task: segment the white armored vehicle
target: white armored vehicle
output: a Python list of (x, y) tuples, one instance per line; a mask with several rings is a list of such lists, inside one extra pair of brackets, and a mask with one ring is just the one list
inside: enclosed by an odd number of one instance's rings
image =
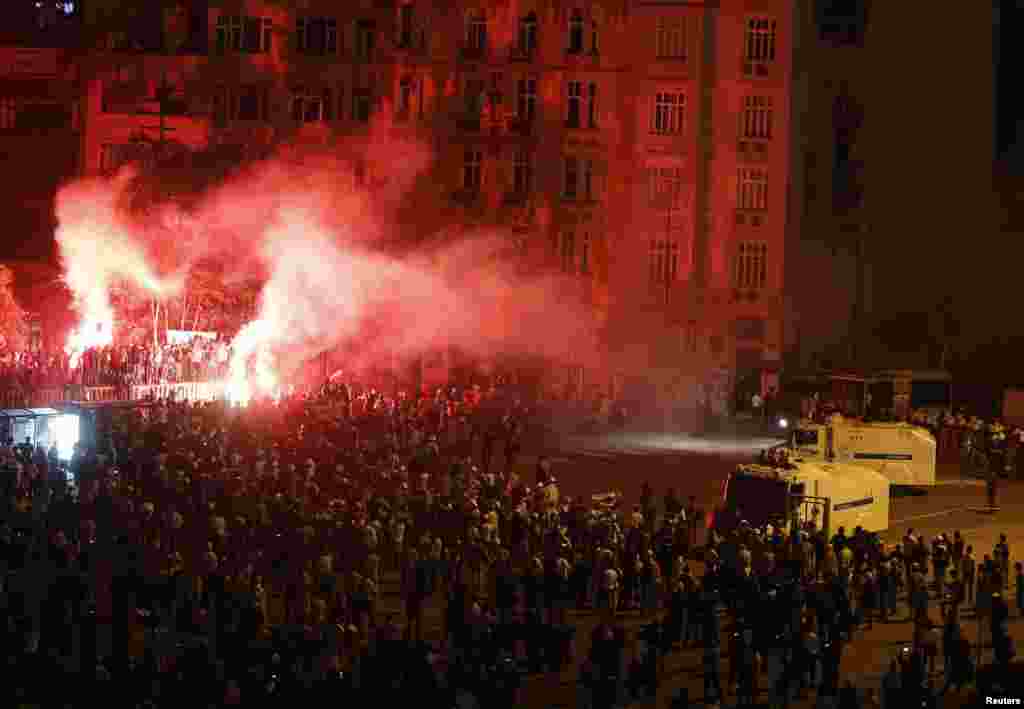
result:
[(769, 523), (800, 524), (810, 521), (831, 533), (841, 526), (850, 532), (858, 526), (869, 532), (881, 532), (889, 527), (889, 499), (890, 481), (880, 473), (865, 466), (838, 461), (830, 462), (823, 459), (804, 460), (798, 458), (778, 466), (756, 464), (739, 466), (724, 482), (722, 494), (722, 506), (716, 514), (715, 527), (721, 530), (733, 528), (744, 521), (755, 527)]
[(866, 423), (835, 416), (829, 423), (823, 424), (802, 421), (792, 432), (790, 440), (794, 455), (807, 460), (833, 460), (844, 463), (852, 463), (875, 470), (895, 485), (930, 486), (936, 484), (936, 442), (934, 436), (924, 428), (905, 423), (870, 422)]

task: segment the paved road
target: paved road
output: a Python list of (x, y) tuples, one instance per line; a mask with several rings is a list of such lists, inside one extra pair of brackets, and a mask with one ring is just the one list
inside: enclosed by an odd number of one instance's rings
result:
[[(615, 489), (622, 491), (628, 503), (637, 501), (642, 483), (647, 479), (659, 497), (671, 485), (680, 496), (695, 495), (702, 506), (713, 505), (720, 494), (721, 479), (739, 462), (750, 460), (755, 453), (775, 441), (761, 437), (735, 435), (699, 436), (648, 434), (573, 435), (564, 433), (545, 436), (518, 467), (529, 476), (538, 454), (548, 455), (565, 494), (576, 496)], [(1008, 533), (1013, 555), (1024, 557), (1024, 483), (1004, 483), (1000, 512), (983, 515), (973, 508), (984, 504), (984, 487), (976, 481), (961, 481), (958, 468), (945, 466), (939, 470), (940, 483), (925, 495), (896, 497), (892, 502), (890, 530), (884, 536), (888, 542), (898, 540), (909, 527), (928, 536), (960, 529), (974, 546), (979, 558), (992, 549), (1000, 533)], [(912, 639), (910, 623), (899, 621), (858, 632), (845, 651), (842, 666), (843, 676), (854, 679), (858, 686), (877, 688), (892, 656)], [(573, 617), (578, 628), (576, 646), (577, 661), (566, 673), (529, 678), (524, 699), (524, 706), (575, 706), (579, 660), (589, 647), (589, 636), (598, 619), (591, 613)], [(670, 654), (666, 664), (666, 677), (656, 702), (647, 702), (651, 706), (664, 706), (679, 689), (686, 688), (693, 699), (703, 698), (700, 650), (686, 649)], [(644, 621), (636, 614), (623, 614), (622, 621), (632, 636)], [(1020, 647), (1024, 647), (1024, 621), (1013, 620), (1010, 631)], [(966, 612), (963, 620), (973, 642), (977, 640), (977, 625)], [(944, 701), (943, 707), (960, 706), (961, 700), (951, 696)], [(433, 610), (430, 617), (439, 623), (439, 609)], [(812, 706), (811, 697), (796, 706)]]

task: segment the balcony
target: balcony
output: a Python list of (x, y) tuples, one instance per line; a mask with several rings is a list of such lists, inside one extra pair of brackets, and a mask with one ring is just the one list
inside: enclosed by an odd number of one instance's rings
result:
[(514, 207), (521, 207), (527, 205), (530, 200), (530, 193), (525, 190), (517, 190), (513, 189), (503, 195), (502, 202), (503, 206)]
[(483, 118), (481, 114), (461, 114), (456, 117), (455, 122), (456, 128), (459, 133), (478, 133), (482, 130)]
[(529, 137), (533, 135), (536, 121), (533, 117), (526, 117), (512, 116), (507, 119), (506, 125), (506, 129), (510, 134), (523, 137)]
[(487, 47), (483, 46), (468, 44), (463, 44), (459, 46), (458, 55), (458, 61), (470, 63), (487, 61), (489, 52)]
[(451, 201), (459, 206), (468, 207), (479, 206), (483, 204), (484, 200), (483, 196), (479, 188), (463, 188), (453, 191), (450, 196)]
[(762, 210), (737, 209), (735, 213), (735, 222), (737, 226), (756, 227), (760, 227), (766, 224), (767, 218), (766, 212)]
[(740, 160), (746, 162), (762, 162), (768, 160), (769, 141), (764, 139), (750, 138), (744, 138), (738, 141), (737, 148), (737, 155)]
[(534, 61), (537, 53), (536, 48), (532, 47), (513, 46), (510, 50), (509, 60), (512, 62), (523, 63), (530, 63)]
[(771, 62), (747, 59), (743, 59), (742, 72), (744, 77), (750, 79), (763, 79), (770, 77), (770, 70)]

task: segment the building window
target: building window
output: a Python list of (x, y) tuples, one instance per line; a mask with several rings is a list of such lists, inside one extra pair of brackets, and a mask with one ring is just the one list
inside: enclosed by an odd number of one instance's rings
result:
[(762, 211), (768, 209), (768, 192), (767, 171), (760, 168), (740, 168), (739, 173), (738, 208), (742, 210), (753, 210)]
[(474, 12), (469, 15), (467, 22), (466, 39), (467, 48), (477, 52), (481, 52), (485, 50), (487, 46), (487, 24), (485, 16), (482, 12)]
[(648, 169), (649, 204), (655, 210), (664, 212), (679, 209), (683, 206), (683, 169), (678, 167), (657, 167)]
[(655, 97), (651, 128), (652, 133), (660, 135), (681, 135), (685, 132), (686, 106), (686, 95), (681, 92), (657, 92)]
[(535, 13), (531, 12), (519, 20), (517, 40), (517, 49), (522, 55), (529, 56), (533, 54), (537, 49), (538, 37), (538, 21)]
[(529, 195), (532, 191), (534, 174), (532, 156), (530, 152), (526, 150), (517, 150), (514, 156), (513, 171), (514, 192), (516, 195), (523, 196)]
[(570, 274), (574, 274), (576, 270), (575, 258), (576, 254), (576, 236), (574, 232), (569, 231), (562, 233), (560, 241), (560, 267), (563, 273)]
[(299, 17), (296, 21), (296, 29), (295, 42), (297, 52), (308, 55), (324, 56), (338, 54), (338, 42), (337, 19), (325, 17)]
[(404, 4), (399, 9), (398, 47), (404, 49), (412, 49), (414, 26), (414, 6), (411, 4)]
[(588, 85), (587, 104), (587, 124), (589, 128), (596, 128), (598, 124), (598, 88), (596, 83), (591, 83)]
[(537, 81), (534, 79), (521, 79), (518, 81), (517, 94), (517, 115), (520, 120), (529, 121), (534, 120), (536, 114), (537, 96)]
[(582, 195), (584, 200), (589, 201), (594, 201), (596, 197), (594, 182), (594, 161), (590, 159), (585, 159), (580, 161), (582, 172)]
[(686, 324), (684, 335), (684, 349), (686, 353), (695, 354), (697, 351), (697, 344), (698, 338), (697, 325), (696, 321), (691, 320)]
[(578, 81), (570, 81), (568, 84), (566, 125), (570, 128), (579, 128), (582, 114), (583, 88), (583, 83)]
[(656, 56), (658, 59), (685, 60), (687, 55), (685, 24), (684, 18), (658, 18), (656, 32)]
[(761, 16), (748, 18), (746, 26), (744, 56), (745, 62), (749, 64), (768, 64), (774, 62), (776, 51), (777, 25), (775, 19)]
[(356, 23), (355, 44), (355, 55), (357, 60), (368, 62), (374, 61), (376, 43), (376, 26), (374, 22), (370, 20), (360, 20)]
[(241, 86), (237, 98), (237, 111), (234, 117), (238, 120), (245, 121), (268, 120), (268, 98), (266, 89), (259, 86)]
[(407, 119), (411, 113), (411, 108), (415, 87), (414, 80), (410, 77), (403, 77), (400, 81), (399, 86), (398, 97), (396, 109), (396, 116), (401, 119)]
[(580, 185), (580, 160), (574, 156), (565, 156), (564, 164), (563, 197), (569, 200), (575, 200), (578, 196)]
[(571, 54), (581, 54), (584, 50), (585, 24), (583, 14), (581, 10), (576, 9), (572, 11), (569, 19), (567, 41), (567, 52)]
[(599, 55), (599, 33), (597, 21), (591, 22), (591, 54), (595, 56)]
[(767, 281), (767, 245), (757, 242), (743, 242), (738, 245), (734, 274), (734, 288), (748, 290), (759, 290), (765, 288)]
[(138, 142), (130, 142), (119, 144), (105, 144), (101, 145), (100, 162), (101, 171), (108, 173), (113, 172), (128, 164), (135, 163), (145, 166), (151, 165), (154, 157), (152, 148), (148, 143)]
[(367, 89), (359, 89), (353, 91), (353, 103), (352, 116), (353, 120), (360, 122), (369, 122), (372, 112), (372, 99), (371, 92)]
[(653, 240), (650, 242), (649, 271), (651, 284), (661, 284), (666, 285), (675, 282), (678, 272), (679, 246), (677, 242), (666, 240)]
[(463, 174), (463, 190), (467, 192), (474, 193), (479, 192), (482, 184), (482, 152), (478, 150), (467, 150), (464, 155)]
[(293, 92), (292, 97), (292, 119), (297, 122), (310, 123), (325, 121), (330, 119), (328, 114), (331, 106), (331, 93), (328, 88), (320, 95), (300, 89)]
[(17, 118), (19, 110), (18, 101), (12, 98), (4, 97), (0, 99), (0, 130), (6, 131), (10, 131), (15, 129), (17, 125)]
[(591, 258), (592, 238), (590, 232), (583, 232), (580, 253), (580, 266), (579, 271), (580, 275), (589, 275), (591, 268)]
[(772, 136), (773, 122), (773, 113), (771, 99), (763, 96), (747, 96), (744, 100), (744, 107), (742, 116), (741, 137), (747, 139), (769, 140)]
[(267, 53), (271, 50), (272, 30), (272, 20), (268, 18), (241, 16), (237, 15), (226, 16), (222, 15), (217, 18), (216, 33), (217, 50), (221, 53), (228, 51), (251, 53)]

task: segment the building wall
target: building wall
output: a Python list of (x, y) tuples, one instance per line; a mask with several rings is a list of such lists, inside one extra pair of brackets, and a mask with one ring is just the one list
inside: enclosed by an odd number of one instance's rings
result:
[[(85, 106), (84, 171), (91, 174), (114, 167), (118, 144), (159, 141), (160, 112), (151, 97), (165, 74), (181, 89), (177, 115), (164, 117), (164, 138), (195, 149), (214, 142), (267, 146), (294, 141), (334, 145), (367, 136), (368, 124), (354, 119), (356, 91), (369, 92), (374, 112), (389, 112), (395, 129), (425, 137), (436, 149), (435, 179), (445, 218), (511, 224), (525, 237), (522, 249), (527, 268), (563, 270), (593, 307), (607, 343), (604, 351), (580, 354), (589, 380), (607, 389), (610, 381), (639, 377), (658, 384), (703, 381), (709, 369), (736, 369), (739, 350), (744, 369), (761, 370), (777, 361), (784, 342), (782, 298), (790, 164), (789, 105), (793, 0), (724, 0), (718, 3), (615, 0), (546, 3), (525, 1), (513, 3), (416, 4), (410, 27), (403, 29), (401, 9), (382, 3), (309, 2), (306, 14), (334, 18), (337, 38), (330, 56), (309, 56), (296, 51), (296, 19), (254, 2), (234, 3), (230, 12), (270, 18), (274, 27), (269, 52), (218, 52), (219, 8), (210, 10), (202, 43), (209, 51), (172, 56), (93, 51)], [(746, 24), (754, 15), (775, 22), (772, 61), (745, 67)], [(329, 119), (300, 123), (292, 119), (291, 92), (300, 86), (334, 105)], [(746, 99), (771, 100), (772, 135), (759, 140), (741, 135)], [(766, 201), (740, 209), (740, 169), (767, 171)], [(766, 255), (763, 276), (740, 278), (740, 245)], [(479, 53), (469, 46), (473, 11), (482, 11), (487, 25), (487, 50)], [(535, 82), (536, 110), (530, 125), (524, 125), (519, 107), (522, 82)], [(485, 108), (479, 121), (467, 120), (466, 94), (482, 81)], [(522, 18), (536, 16), (536, 50), (528, 53), (518, 49)], [(371, 57), (359, 55), (360, 21), (376, 23), (376, 50)], [(533, 188), (523, 195), (516, 191), (516, 154), (527, 154)], [(581, 84), (580, 125), (570, 126), (571, 81)], [(480, 157), (480, 188), (465, 184), (467, 154)], [(252, 114), (240, 118), (238, 99), (247, 85), (258, 95)], [(658, 93), (682, 97), (686, 106), (678, 113), (657, 104)], [(576, 195), (567, 194), (567, 157), (578, 159)], [(667, 205), (659, 192), (664, 178), (678, 183)], [(581, 24), (581, 51), (570, 53), (577, 13)], [(140, 100), (104, 101), (104, 93), (140, 96)], [(590, 85), (596, 89), (594, 121), (590, 122)], [(588, 193), (581, 173), (591, 164)]]

